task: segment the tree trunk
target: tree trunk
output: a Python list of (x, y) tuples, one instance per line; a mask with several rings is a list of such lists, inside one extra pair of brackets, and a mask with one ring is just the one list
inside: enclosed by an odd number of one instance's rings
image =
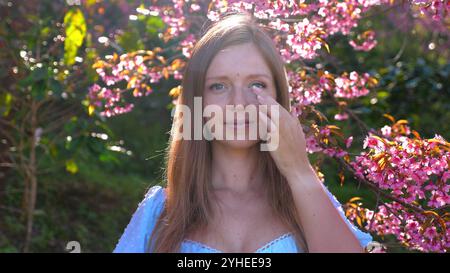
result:
[(27, 200), (26, 213), (26, 234), (24, 247), (22, 252), (29, 252), (32, 235), (34, 212), (36, 204), (37, 188), (36, 165), (36, 146), (37, 112), (37, 102), (33, 100), (31, 102), (31, 111), (30, 120), (31, 134), (30, 149), (29, 162), (27, 168), (27, 180), (28, 191), (25, 192), (29, 194), (26, 199)]

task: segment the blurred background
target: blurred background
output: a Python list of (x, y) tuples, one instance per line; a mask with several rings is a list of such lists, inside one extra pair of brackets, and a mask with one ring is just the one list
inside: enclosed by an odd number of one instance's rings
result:
[[(168, 93), (180, 84), (180, 80), (172, 76), (151, 84), (152, 92), (146, 96), (126, 98), (134, 104), (133, 111), (110, 117), (104, 116), (91, 108), (88, 100), (89, 88), (100, 80), (94, 64), (108, 56), (158, 47), (167, 48), (178, 42), (175, 38), (166, 43), (160, 34), (168, 29), (162, 18), (136, 12), (137, 8), (168, 1), (100, 0), (72, 1), (28, 0), (0, 1), (0, 252), (65, 252), (68, 241), (79, 241), (82, 252), (111, 252), (147, 189), (155, 184), (164, 185), (162, 178), (164, 158), (171, 122), (172, 96)], [(344, 71), (364, 71), (377, 77), (379, 84), (376, 89), (353, 105), (353, 109), (368, 126), (377, 128), (387, 124), (387, 120), (379, 117), (385, 112), (399, 119), (404, 119), (424, 137), (433, 137), (436, 132), (445, 137), (450, 136), (449, 43), (448, 36), (427, 24), (413, 19), (411, 12), (400, 5), (389, 9), (376, 9), (362, 19), (357, 29), (375, 29), (379, 45), (369, 52), (356, 52), (337, 34), (327, 41), (335, 58), (327, 68), (337, 73)], [(366, 206), (372, 209), (375, 205), (375, 197), (348, 177), (341, 187), (336, 162), (327, 160), (321, 165), (328, 188), (344, 203), (354, 196), (362, 197)], [(335, 121), (350, 135), (359, 130), (357, 124), (345, 121)], [(404, 248), (389, 238), (385, 238), (390, 252), (405, 252)], [(336, 113), (335, 107), (324, 104), (319, 106), (320, 110), (331, 117)], [(362, 139), (355, 139), (354, 152), (361, 151)], [(178, 53), (167, 51), (165, 57), (169, 59)], [(71, 24), (77, 30), (68, 33)]]

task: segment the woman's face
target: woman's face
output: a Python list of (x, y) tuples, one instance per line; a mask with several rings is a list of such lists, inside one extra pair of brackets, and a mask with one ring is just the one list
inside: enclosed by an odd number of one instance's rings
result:
[[(230, 115), (228, 111), (225, 111), (227, 105), (234, 107), (239, 105), (241, 107), (235, 108), (237, 112), (244, 112), (245, 109), (251, 109), (251, 106), (257, 107), (258, 102), (252, 88), (259, 88), (276, 99), (276, 90), (273, 76), (268, 66), (256, 47), (251, 43), (231, 46), (219, 51), (213, 59), (206, 73), (203, 95), (203, 107), (210, 105), (216, 105), (222, 110), (223, 118), (223, 140), (213, 140), (219, 141), (223, 144), (230, 145), (236, 148), (247, 148), (259, 143), (260, 135), (258, 131), (256, 137), (250, 137), (249, 130), (254, 129), (257, 124), (257, 117), (245, 113), (244, 122), (241, 115)], [(239, 133), (241, 136), (241, 140), (237, 140)], [(231, 140), (225, 134), (232, 136)], [(246, 135), (241, 135), (244, 130)], [(218, 132), (213, 132), (214, 136)]]

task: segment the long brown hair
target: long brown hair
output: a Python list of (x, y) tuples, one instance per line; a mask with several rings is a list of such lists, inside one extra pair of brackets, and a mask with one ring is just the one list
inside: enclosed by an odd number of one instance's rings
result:
[[(172, 131), (166, 155), (166, 167), (163, 178), (167, 181), (165, 205), (154, 228), (148, 244), (148, 250), (152, 252), (178, 252), (182, 242), (188, 232), (206, 226), (212, 214), (211, 203), (211, 143), (205, 139), (199, 140), (191, 140), (177, 139), (174, 135), (180, 133), (181, 129), (178, 122), (184, 117), (177, 108), (174, 117)], [(221, 50), (229, 46), (247, 43), (253, 43), (259, 50), (270, 68), (275, 81), (277, 100), (285, 109), (290, 110), (290, 104), (288, 90), (288, 82), (284, 63), (270, 36), (256, 21), (252, 15), (245, 13), (233, 13), (224, 16), (209, 27), (196, 44), (184, 72), (181, 92), (176, 105), (186, 105), (190, 109), (194, 109), (194, 96), (202, 98), (204, 89), (205, 77), (208, 68), (214, 56)], [(301, 223), (295, 205), (290, 187), (285, 178), (279, 171), (269, 153), (260, 151), (261, 155), (259, 161), (263, 167), (270, 204), (280, 218), (291, 230), (295, 236), (297, 244), (303, 251), (308, 251)]]

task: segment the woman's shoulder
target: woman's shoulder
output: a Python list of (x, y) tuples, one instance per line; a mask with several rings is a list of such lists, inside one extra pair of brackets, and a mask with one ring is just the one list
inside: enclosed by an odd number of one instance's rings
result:
[(145, 194), (144, 198), (142, 199), (137, 208), (135, 214), (141, 211), (145, 214), (146, 218), (151, 218), (151, 216), (155, 216), (155, 214), (159, 214), (159, 212), (162, 208), (164, 205), (166, 196), (165, 192), (165, 188), (159, 185), (155, 185), (155, 186), (150, 187)]
[(144, 198), (139, 205), (144, 205), (157, 206), (164, 202), (165, 198), (165, 188), (159, 185), (155, 185), (155, 186), (150, 187), (148, 191), (146, 193)]
[(150, 187), (145, 196), (139, 204), (130, 221), (125, 229), (114, 250), (114, 252), (145, 252), (146, 244), (149, 237), (164, 206), (166, 196), (164, 187), (158, 185)]

